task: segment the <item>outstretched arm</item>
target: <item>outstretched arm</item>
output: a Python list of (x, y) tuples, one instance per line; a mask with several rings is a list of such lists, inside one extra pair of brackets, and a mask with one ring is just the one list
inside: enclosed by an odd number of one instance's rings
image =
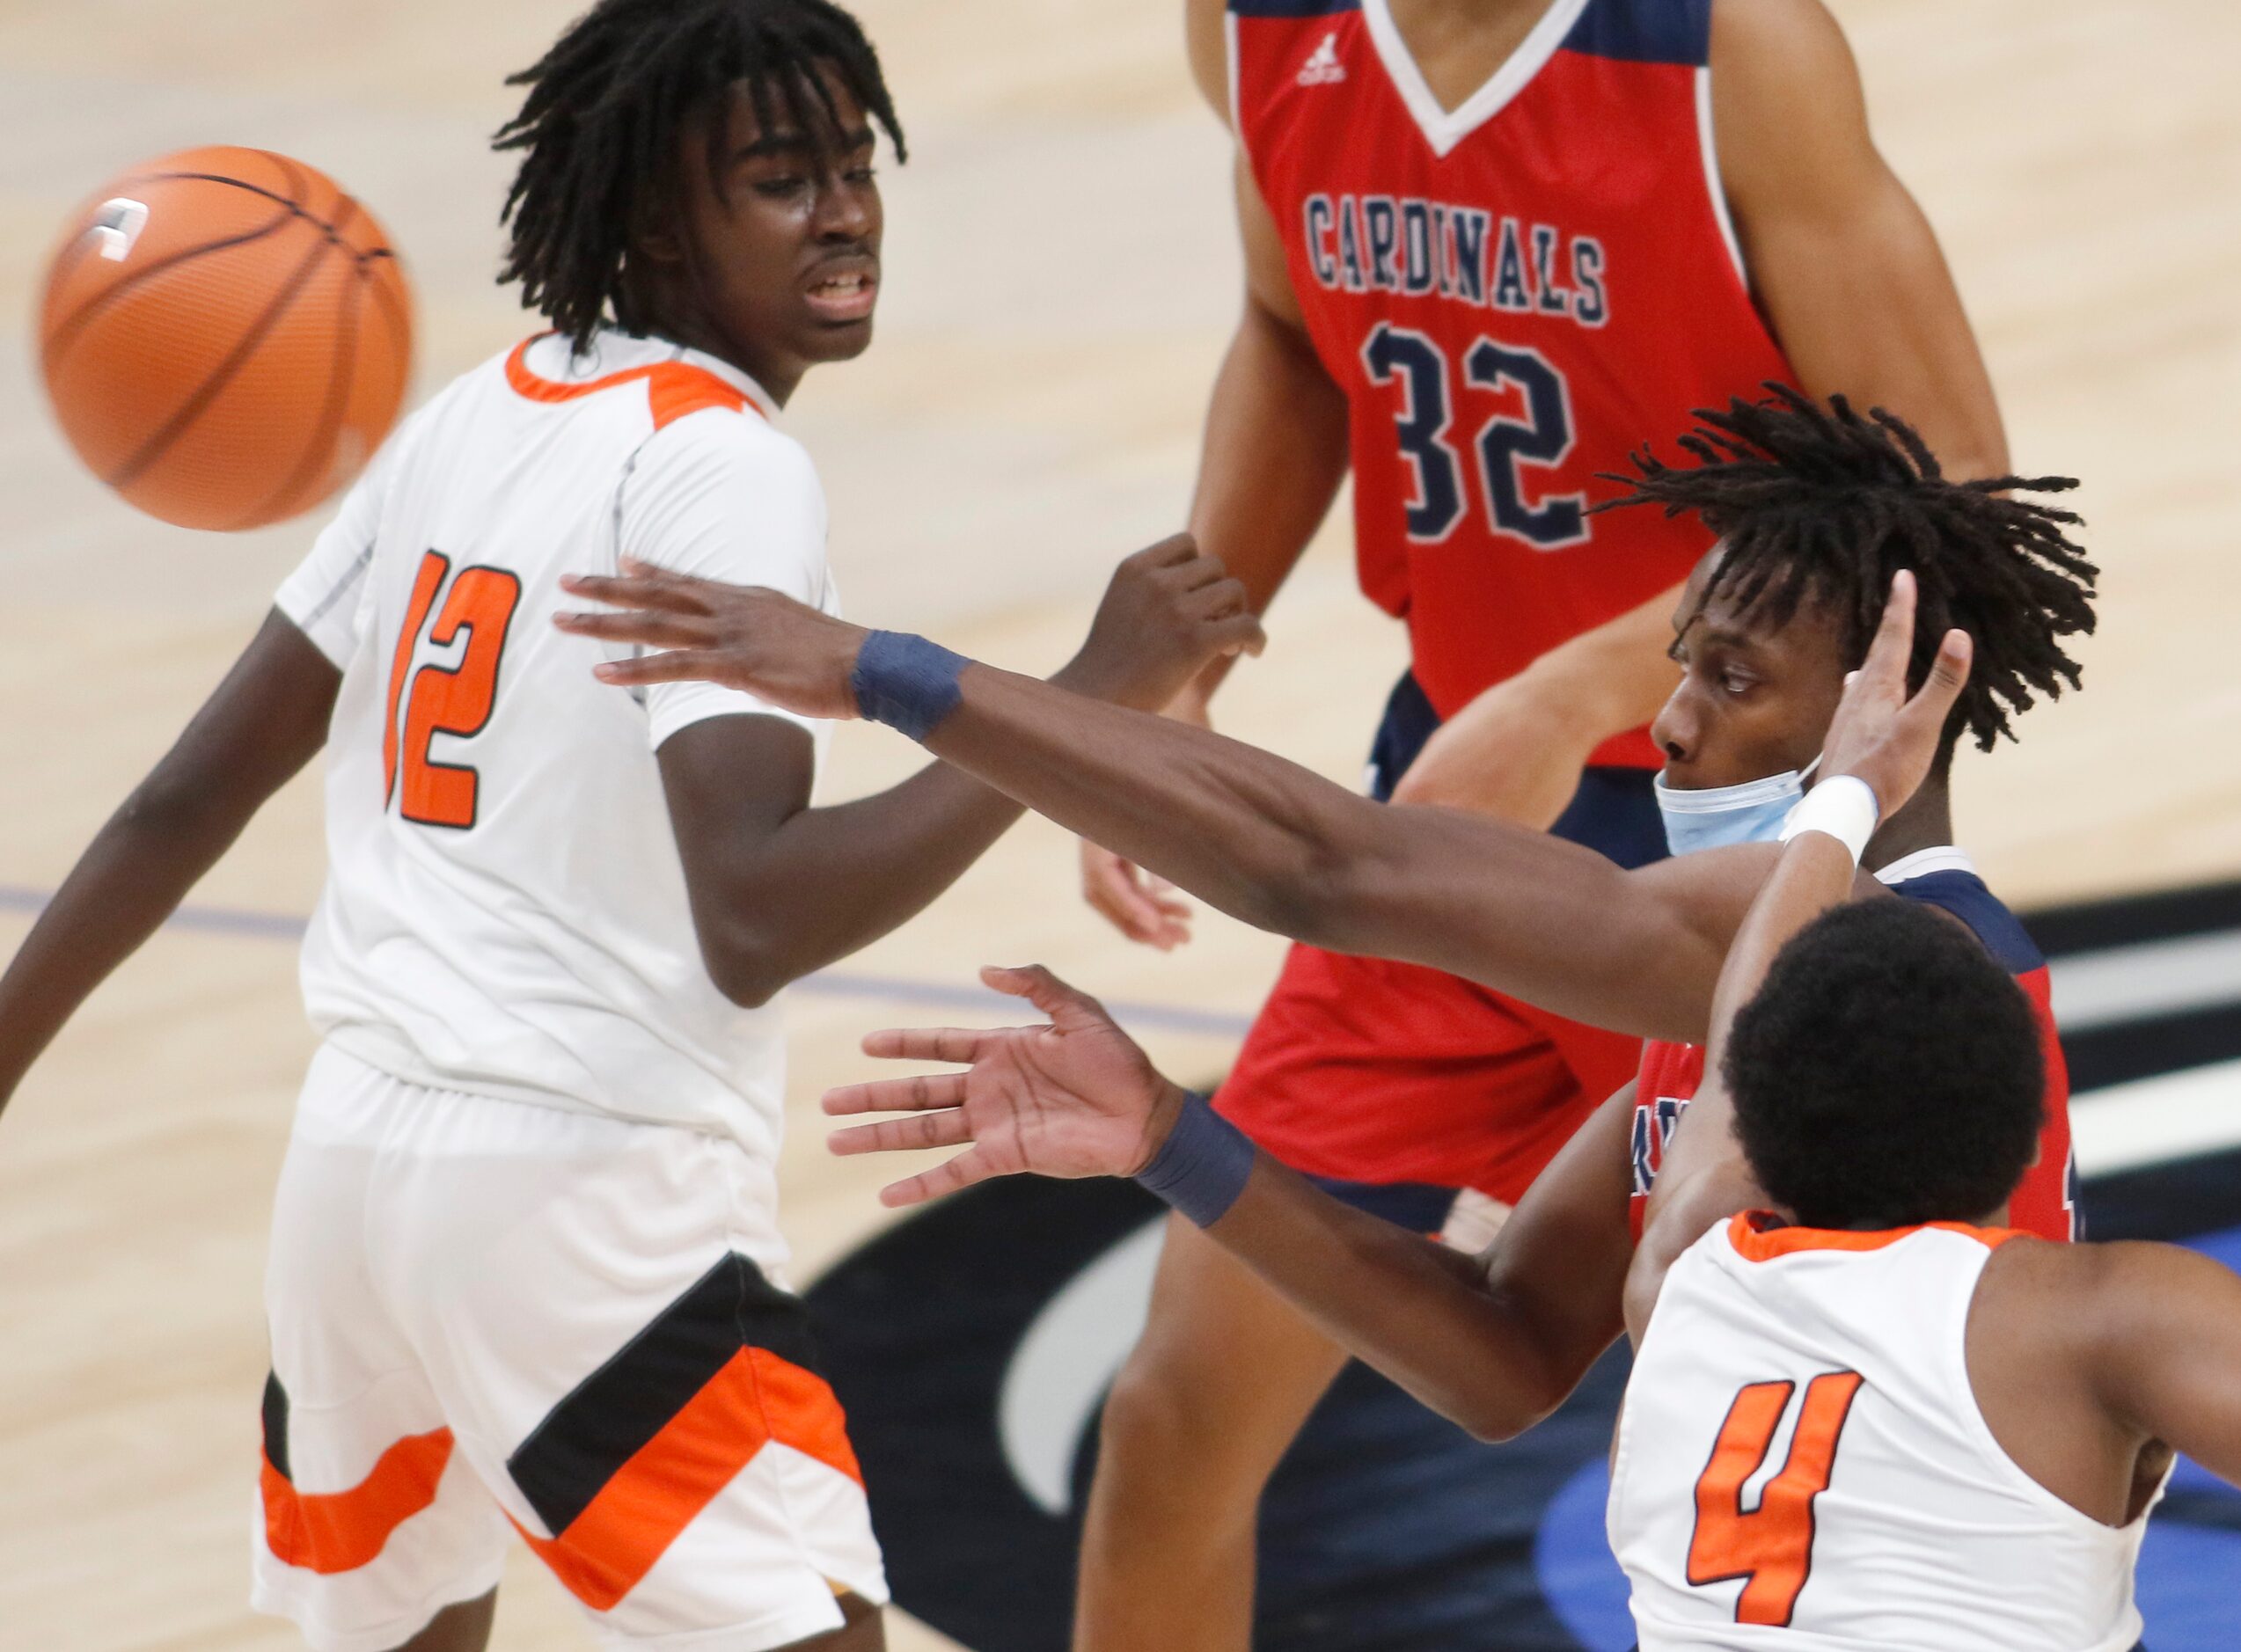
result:
[(1728, 1040), (1738, 1013), (1756, 996), (1782, 947), (1822, 913), (1853, 895), (1857, 854), (1881, 814), (1893, 813), (1911, 798), (1931, 768), (1946, 717), (1968, 675), (1971, 641), (1960, 630), (1947, 632), (1922, 689), (1909, 698), (1906, 681), (1915, 626), (1915, 581), (1902, 570), (1894, 581), (1867, 660), (1849, 681), (1825, 744), (1819, 794), (1824, 805), (1839, 800), (1820, 787), (1843, 784), (1865, 788), (1864, 813), (1854, 816), (1857, 841), (1849, 844), (1811, 822), (1836, 820), (1810, 802), (1736, 934), (1715, 987), (1703, 1083), (1667, 1148), (1649, 1201), (1643, 1240), (1627, 1282), (1627, 1323), (1638, 1341), (1668, 1267), (1715, 1222), (1764, 1201), (1733, 1134), (1732, 1107), (1724, 1076)]
[[(834, 806), (810, 808), (811, 741), (806, 731), (774, 716), (729, 714), (687, 726), (659, 747), (660, 770), (704, 962), (719, 990), (741, 1005), (760, 1005), (798, 977), (852, 954), (907, 920), (956, 881), (1018, 817), (1020, 804), (954, 765), (935, 762), (888, 791)], [(1181, 536), (1127, 558), (1116, 571), (1082, 651), (1053, 680), (1083, 694), (1143, 705), (1160, 704), (1214, 654), (1258, 646), (1260, 634), (1238, 582)]]
[[(1542, 1173), (1485, 1255), (1470, 1259), (1344, 1204), (1264, 1155), (1256, 1155), (1240, 1193), (1205, 1230), (1341, 1344), (1480, 1438), (1504, 1439), (1529, 1427), (1560, 1402), (1619, 1331), (1618, 1299), (1630, 1245), (1625, 1218), (1630, 1087), (1605, 1105)], [(1064, 1177), (1135, 1173), (1157, 1160), (1186, 1107), (1204, 1107), (1162, 1078), (1096, 1004), (1039, 969), (984, 970), (988, 985), (1028, 998), (1052, 1018), (1047, 1026), (992, 1030), (939, 1029), (873, 1034), (864, 1046), (875, 1056), (970, 1063), (968, 1071), (847, 1086), (825, 1097), (827, 1113), (906, 1112), (908, 1116), (837, 1131), (831, 1144), (841, 1154), (962, 1145), (956, 1157), (884, 1190), (884, 1202), (906, 1205), (994, 1175), (1024, 1171)]]
[[(1767, 844), (1715, 851), (1626, 873), (1589, 849), (1453, 810), (1376, 806), (1278, 757), (1198, 728), (1088, 700), (1058, 687), (948, 658), (932, 689), (938, 714), (923, 741), (939, 757), (1252, 925), (1336, 950), (1413, 961), (1477, 980), (1580, 1020), (1640, 1034), (1700, 1041), (1720, 959), (1774, 855)], [(860, 714), (855, 678), (867, 633), (771, 592), (666, 575), (571, 579), (575, 593), (638, 612), (562, 615), (557, 623), (575, 633), (670, 650), (598, 669), (617, 684), (704, 678), (749, 690), (781, 706), (824, 718)]]
[(92, 991), (149, 938), (232, 844), (255, 812), (323, 746), (341, 674), (296, 625), (275, 610), (170, 750), (100, 830), (45, 910), (0, 981), (0, 1106), (4, 1106), (30, 1067)]
[(1678, 675), (1670, 657), (1674, 609), (1683, 588), (1676, 586), (1543, 654), (1516, 676), (1490, 686), (1435, 731), (1393, 793), (1393, 801), (1463, 808), (1542, 830), (1555, 823), (1578, 787), (1582, 770), (1604, 740), (1649, 723), (1672, 692)]

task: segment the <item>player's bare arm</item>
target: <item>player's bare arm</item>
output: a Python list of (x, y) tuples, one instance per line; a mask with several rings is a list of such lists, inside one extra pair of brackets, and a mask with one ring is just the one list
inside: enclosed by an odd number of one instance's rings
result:
[(1987, 1264), (1972, 1305), (1966, 1333), (1968, 1373), (1981, 1412), (2003, 1449), (2036, 1480), (2074, 1507), (2113, 1526), (2135, 1518), (2169, 1466), (2174, 1448), (2230, 1481), (2241, 1482), (2241, 1414), (2232, 1375), (2241, 1359), (2241, 1279), (2221, 1262), (2179, 1246), (2138, 1241), (2062, 1246), (2018, 1239), (2001, 1246)]
[[(1346, 409), (1343, 391), (1327, 376), (1307, 339), (1285, 267), (1282, 245), (1241, 152), (1234, 182), (1246, 267), (1245, 291), (1238, 326), (1219, 373), (1207, 414), (1198, 478), (1189, 519), (1190, 533), (1241, 582), (1250, 612), (1263, 613), (1324, 518), (1346, 469)], [(1130, 939), (1168, 950), (1188, 940), (1190, 908), (1159, 881), (1090, 840), (1081, 846), (1085, 899)], [(1170, 702), (1169, 715), (1210, 727), (1210, 698), (1234, 661), (1224, 655), (1192, 678)]]
[[(660, 767), (705, 961), (718, 986), (737, 1003), (760, 1005), (794, 979), (856, 951), (912, 916), (962, 874), (1019, 815), (1019, 804), (949, 764), (936, 762), (889, 791), (831, 808), (809, 808), (813, 752), (807, 731), (773, 718), (743, 716), (712, 719), (681, 731), (660, 748)], [(1117, 567), (1082, 650), (1052, 680), (1080, 694), (1146, 707), (1161, 705), (1212, 654), (1258, 645), (1259, 634), (1238, 582), (1180, 537), (1134, 554)]]
[(1593, 752), (1606, 738), (1649, 722), (1672, 691), (1677, 672), (1667, 654), (1673, 639), (1672, 617), (1682, 589), (1677, 585), (1542, 656), (1519, 675), (1489, 688), (1435, 731), (1393, 792), (1393, 801), (1463, 808), (1542, 830), (1554, 823), (1571, 798)]
[[(1234, 187), (1245, 276), (1238, 324), (1218, 374), (1207, 410), (1197, 479), (1188, 518), (1190, 531), (1244, 583), (1252, 612), (1263, 613), (1323, 520), (1347, 468), (1347, 413), (1344, 391), (1328, 376), (1308, 338), (1285, 265), (1283, 245), (1241, 146), (1234, 164)], [(1168, 951), (1189, 939), (1190, 910), (1165, 883), (1087, 838), (1082, 844), (1083, 890), (1087, 902), (1131, 939)], [(1186, 19), (1190, 66), (1203, 94), (1226, 124), (1229, 118), (1222, 7), (1190, 0)], [(1177, 695), (1169, 713), (1206, 727), (1211, 699), (1233, 662), (1219, 658)]]
[(1930, 774), (1945, 720), (1968, 676), (1971, 640), (1959, 630), (1947, 632), (1921, 689), (1909, 696), (1907, 677), (1915, 635), (1916, 587), (1911, 573), (1897, 574), (1866, 661), (1849, 681), (1823, 749), (1824, 786), (1848, 780), (1867, 790), (1853, 821), (1858, 841), (1847, 844), (1820, 823), (1842, 819), (1828, 808), (1843, 800), (1836, 789), (1820, 790), (1814, 812), (1804, 814), (1735, 935), (1715, 987), (1703, 1084), (1667, 1146), (1645, 1213), (1644, 1240), (1633, 1261), (1626, 1288), (1628, 1326), (1638, 1341), (1668, 1267), (1714, 1223), (1765, 1202), (1733, 1135), (1732, 1103), (1722, 1075), (1736, 1014), (1756, 995), (1782, 947), (1823, 911), (1853, 897), (1857, 854), (1880, 817), (1901, 808)]
[(0, 1106), (4, 1106), (25, 1073), (87, 997), (157, 929), (232, 844), (257, 810), (323, 748), (341, 674), (295, 625), (275, 610), (171, 749), (96, 835), (24, 942), (0, 982)]
[[(1631, 1086), (1604, 1105), (1536, 1181), (1485, 1254), (1468, 1258), (1346, 1205), (1265, 1155), (1256, 1155), (1240, 1194), (1207, 1231), (1341, 1344), (1479, 1438), (1510, 1438), (1556, 1407), (1619, 1332), (1618, 1298), (1630, 1244), (1623, 1217)], [(925, 1029), (876, 1032), (864, 1042), (873, 1056), (970, 1064), (966, 1071), (853, 1085), (829, 1093), (829, 1115), (905, 1114), (836, 1132), (831, 1144), (840, 1154), (960, 1146), (953, 1159), (883, 1190), (887, 1204), (912, 1204), (996, 1175), (1029, 1172), (1061, 1178), (1139, 1173), (1161, 1155), (1189, 1102), (1092, 1000), (1038, 968), (983, 971), (987, 985), (1026, 998), (1051, 1018), (1048, 1025), (988, 1030)]]
[[(1770, 845), (1742, 845), (1624, 872), (1590, 849), (1460, 811), (1380, 806), (1274, 755), (1180, 722), (1094, 701), (1051, 685), (974, 663), (963, 670), (960, 698), (926, 741), (929, 749), (1063, 825), (1105, 844), (1244, 922), (1322, 947), (1429, 964), (1517, 994), (1572, 1018), (1644, 1035), (1702, 1040), (1720, 958), (1774, 857)], [(852, 679), (867, 632), (773, 593), (670, 576), (573, 579), (576, 595), (636, 611), (562, 616), (562, 625), (580, 634), (670, 650), (598, 668), (604, 680), (619, 684), (704, 678), (748, 689), (788, 709), (823, 718), (859, 714)]]
[(1840, 27), (1820, 0), (1716, 0), (1710, 48), (1713, 115), (1720, 171), (1754, 293), (1805, 390), (1816, 396), (1842, 392), (1861, 406), (1884, 406), (1914, 424), (1954, 479), (2001, 476), (2010, 469), (2006, 441), (1990, 382), (1949, 268), (1927, 216), (1873, 145), (1858, 69)]

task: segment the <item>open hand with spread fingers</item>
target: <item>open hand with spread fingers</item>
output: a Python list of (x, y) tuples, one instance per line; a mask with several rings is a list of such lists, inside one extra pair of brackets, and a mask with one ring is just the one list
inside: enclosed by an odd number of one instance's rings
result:
[(1849, 676), (1823, 747), (1822, 779), (1850, 775), (1869, 785), (1886, 820), (1897, 812), (1922, 784), (1936, 759), (1946, 720), (1969, 674), (1973, 647), (1966, 632), (1955, 628), (1945, 632), (1922, 688), (1908, 697), (1908, 676), (1914, 643), (1917, 592), (1915, 574), (1903, 569), (1895, 574), (1879, 625), (1863, 666)]
[(981, 980), (998, 991), (1025, 998), (1051, 1018), (1045, 1025), (992, 1029), (930, 1028), (877, 1031), (863, 1040), (866, 1054), (882, 1058), (970, 1064), (964, 1071), (882, 1080), (836, 1088), (824, 1097), (824, 1110), (833, 1116), (886, 1112), (910, 1115), (835, 1131), (828, 1144), (839, 1155), (963, 1146), (964, 1150), (928, 1171), (883, 1188), (881, 1201), (890, 1208), (912, 1204), (992, 1177), (1027, 1172), (1063, 1178), (1135, 1175), (1153, 1159), (1181, 1110), (1185, 1093), (1162, 1077), (1099, 1004), (1039, 967), (984, 969)]

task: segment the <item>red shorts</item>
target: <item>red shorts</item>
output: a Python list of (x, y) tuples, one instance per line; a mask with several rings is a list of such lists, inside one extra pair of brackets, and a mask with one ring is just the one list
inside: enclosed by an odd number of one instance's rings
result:
[(1568, 1020), (1474, 983), (1422, 966), (1341, 954), (1296, 944), (1213, 1105), (1275, 1158), (1306, 1174), (1349, 1182), (1472, 1188), (1512, 1205), (1593, 1108), (1634, 1076), (1642, 1042)]
[[(1264, 1149), (1300, 1172), (1333, 1183), (1339, 1196), (1408, 1226), (1439, 1229), (1454, 1199), (1424, 1195), (1467, 1188), (1511, 1206), (1593, 1107), (1634, 1076), (1641, 1042), (1571, 1021), (1431, 968), (1295, 947), (1213, 1105)], [(1663, 858), (1666, 849), (1648, 771), (1591, 766), (1552, 831), (1631, 868)], [(1385, 799), (1439, 721), (1412, 676), (1403, 675), (1388, 700), (1371, 757), (1371, 794)]]

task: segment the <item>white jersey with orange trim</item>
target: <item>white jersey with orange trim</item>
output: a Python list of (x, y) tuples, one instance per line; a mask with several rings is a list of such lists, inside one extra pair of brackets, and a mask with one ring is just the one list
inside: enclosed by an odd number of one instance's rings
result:
[(780, 1008), (739, 1009), (717, 992), (702, 963), (655, 754), (678, 730), (709, 717), (745, 713), (793, 718), (745, 694), (703, 683), (662, 685), (633, 695), (592, 676), (604, 647), (553, 628), (564, 572), (612, 572), (622, 556), (734, 583), (765, 585), (836, 612), (825, 555), (826, 508), (813, 466), (759, 387), (728, 362), (669, 343), (608, 331), (582, 356), (546, 334), (460, 376), (398, 430), (276, 602), (344, 673), (327, 748), (328, 881), (304, 949), (302, 977), (311, 1018), (331, 1043), (403, 1081), (722, 1134), (746, 1147), (773, 1200), (785, 1073)]
[(2026, 1474), (1997, 1444), (1977, 1406), (1966, 1364), (1965, 1332), (1973, 1294), (1993, 1247), (2019, 1234), (1941, 1224), (1870, 1234), (1781, 1227), (1763, 1213), (1714, 1227), (1668, 1270), (1628, 1385), (1613, 1460), (1608, 1536), (1629, 1578), (1642, 1652), (2125, 1652), (2140, 1640), (2133, 1571), (2147, 1516), (2114, 1529), (2068, 1505)]

